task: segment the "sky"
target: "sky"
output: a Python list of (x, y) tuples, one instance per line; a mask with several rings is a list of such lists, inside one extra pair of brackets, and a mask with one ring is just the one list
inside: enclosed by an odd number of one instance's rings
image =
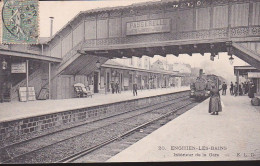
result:
[(49, 17), (54, 17), (54, 23), (53, 30), (54, 34), (59, 30), (69, 21), (74, 17), (81, 11), (84, 11), (99, 8), (107, 7), (124, 6), (130, 5), (134, 3), (152, 1), (159, 1), (157, 0), (105, 0), (101, 1), (40, 1), (40, 6), (39, 10), (40, 16), (40, 36), (43, 37), (48, 37), (50, 34), (50, 21)]
[[(53, 34), (54, 34), (59, 30), (69, 21), (74, 17), (81, 11), (93, 9), (106, 7), (123, 6), (129, 5), (133, 3), (152, 1), (150, 0), (115, 0), (117, 1), (111, 0), (97, 1), (40, 1), (40, 35), (42, 37), (48, 37), (50, 34), (50, 21), (49, 17), (54, 17)], [(245, 62), (234, 56), (235, 59), (233, 65), (230, 64), (228, 58), (230, 57), (225, 53), (220, 53), (219, 56), (216, 56), (214, 61), (210, 61), (210, 53), (203, 56), (199, 54), (193, 54), (193, 56), (185, 55), (179, 55), (179, 58), (172, 55), (168, 55), (166, 59), (168, 63), (182, 63), (189, 64), (193, 67), (198, 67), (203, 69), (206, 74), (214, 74), (219, 75), (225, 78), (228, 82), (236, 80), (233, 71), (234, 66), (240, 66), (247, 65)], [(164, 58), (160, 56), (154, 56), (153, 61), (157, 61), (155, 60)], [(157, 1), (159, 0), (151, 0), (153, 1)]]

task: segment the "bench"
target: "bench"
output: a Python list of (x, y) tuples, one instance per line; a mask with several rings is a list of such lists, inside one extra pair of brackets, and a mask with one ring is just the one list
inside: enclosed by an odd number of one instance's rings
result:
[(78, 98), (82, 97), (86, 97), (91, 96), (91, 98), (93, 94), (89, 87), (85, 87), (85, 85), (81, 83), (76, 83), (78, 84), (74, 84), (74, 89), (76, 93), (77, 97), (80, 97)]

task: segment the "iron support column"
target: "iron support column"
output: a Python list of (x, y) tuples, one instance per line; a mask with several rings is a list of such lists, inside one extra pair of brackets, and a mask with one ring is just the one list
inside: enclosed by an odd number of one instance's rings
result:
[(48, 71), (48, 76), (49, 80), (48, 78), (49, 83), (48, 81), (49, 88), (48, 86), (49, 92), (49, 99), (51, 99), (51, 63), (48, 64), (49, 70), (48, 69), (49, 73)]
[(29, 97), (29, 86), (28, 88), (29, 84), (29, 60), (26, 60), (26, 103), (28, 101)]

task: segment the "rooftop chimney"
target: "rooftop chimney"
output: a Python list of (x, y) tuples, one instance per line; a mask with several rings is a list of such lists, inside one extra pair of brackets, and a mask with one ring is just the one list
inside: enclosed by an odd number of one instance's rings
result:
[(53, 21), (54, 17), (49, 17), (50, 19), (50, 37), (52, 37), (53, 33)]

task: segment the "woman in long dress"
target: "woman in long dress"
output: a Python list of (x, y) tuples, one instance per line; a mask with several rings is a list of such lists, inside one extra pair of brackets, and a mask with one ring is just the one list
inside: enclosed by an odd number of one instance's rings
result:
[(254, 83), (251, 82), (249, 89), (249, 90), (248, 94), (249, 98), (254, 98), (255, 95), (253, 94), (256, 93), (256, 88), (254, 84)]
[(217, 87), (216, 86), (212, 86), (212, 88), (210, 94), (209, 109), (209, 113), (211, 113), (211, 115), (217, 115), (219, 114), (217, 113), (222, 111), (221, 101), (220, 100), (220, 95)]

